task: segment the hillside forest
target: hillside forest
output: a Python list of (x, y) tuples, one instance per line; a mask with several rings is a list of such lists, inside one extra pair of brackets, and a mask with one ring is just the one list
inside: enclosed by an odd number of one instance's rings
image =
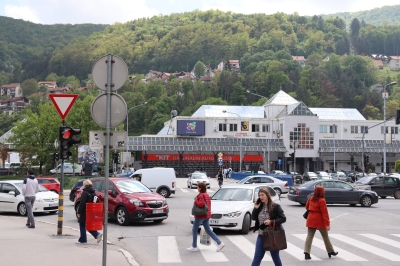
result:
[[(9, 130), (14, 122), (24, 117), (36, 117), (37, 125), (45, 121), (58, 121), (52, 126), (43, 126), (43, 135), (54, 130), (42, 142), (53, 143), (57, 136), (57, 126), (61, 121), (49, 101), (33, 94), (44, 89), (37, 86), (38, 81), (56, 81), (59, 87), (69, 84), (72, 93), (79, 93), (79, 98), (66, 121), (69, 126), (82, 128), (82, 140), (88, 142), (88, 131), (99, 129), (90, 118), (90, 104), (99, 93), (91, 78), (91, 69), (95, 61), (103, 55), (112, 54), (119, 56), (126, 62), (131, 77), (118, 92), (127, 102), (128, 108), (147, 102), (146, 106), (134, 109), (129, 115), (129, 135), (156, 134), (170, 118), (171, 109), (178, 110), (178, 115), (189, 116), (203, 104), (234, 105), (262, 105), (266, 100), (246, 93), (246, 89), (269, 98), (281, 89), (310, 107), (356, 108), (368, 119), (383, 119), (383, 102), (381, 94), (369, 88), (376, 83), (386, 84), (392, 81), (400, 82), (399, 72), (389, 71), (387, 67), (379, 69), (368, 55), (373, 54), (399, 55), (400, 26), (390, 25), (375, 26), (354, 18), (348, 31), (342, 18), (305, 17), (294, 14), (277, 13), (273, 15), (258, 14), (246, 15), (212, 10), (204, 12), (198, 11), (139, 19), (124, 23), (117, 23), (96, 31), (90, 34), (79, 33), (77, 37), (64, 44), (54, 45), (48, 49), (39, 45), (35, 48), (22, 43), (23, 37), (19, 36), (18, 52), (13, 50), (15, 42), (11, 40), (1, 42), (0, 57), (1, 72), (0, 84), (20, 82), (25, 96), (30, 97), (31, 105), (20, 114), (6, 115), (0, 114), (1, 134)], [(141, 81), (149, 70), (168, 72), (189, 71), (193, 70), (201, 76), (204, 66), (209, 66), (213, 69), (223, 60), (240, 59), (240, 73), (227, 68), (216, 73), (211, 82), (203, 83), (197, 76), (195, 80), (182, 80), (171, 74), (167, 81), (155, 80), (147, 84)], [(393, 116), (399, 107), (400, 93), (399, 86), (389, 86), (390, 96), (387, 103), (387, 117)], [(307, 61), (305, 68), (292, 59), (292, 55), (305, 57)], [(11, 51), (20, 55), (12, 67), (8, 62)], [(27, 33), (32, 25), (26, 23)], [(87, 87), (83, 92), (78, 87)], [(24, 52), (29, 60), (24, 60)], [(24, 128), (20, 122), (16, 124)]]

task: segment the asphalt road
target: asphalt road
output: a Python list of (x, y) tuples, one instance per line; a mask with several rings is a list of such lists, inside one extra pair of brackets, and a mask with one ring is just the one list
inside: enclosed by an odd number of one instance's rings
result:
[[(303, 248), (307, 230), (302, 215), (305, 210), (303, 206), (287, 200), (286, 194), (281, 197), (281, 204), (287, 217), (287, 221), (284, 226), (288, 243), (288, 249), (281, 252), (281, 258), (284, 265), (331, 265), (336, 266), (349, 265), (353, 266), (364, 265), (372, 266), (381, 265), (389, 266), (400, 265), (400, 229), (399, 225), (400, 217), (400, 201), (391, 197), (379, 200), (378, 204), (368, 208), (358, 206), (352, 207), (345, 205), (328, 205), (331, 222), (331, 231), (329, 232), (332, 244), (339, 253), (337, 257), (329, 259), (323, 245), (322, 239), (317, 231), (311, 253), (313, 260), (304, 262)], [(142, 266), (163, 265), (234, 265), (250, 265), (253, 256), (256, 234), (251, 232), (247, 235), (242, 235), (238, 232), (214, 230), (226, 246), (221, 253), (216, 253), (212, 245), (209, 250), (206, 246), (198, 246), (202, 250), (194, 253), (185, 251), (191, 244), (191, 226), (189, 220), (189, 216), (196, 190), (186, 188), (186, 178), (177, 178), (178, 191), (168, 199), (170, 210), (169, 218), (158, 224), (152, 222), (138, 223), (127, 226), (118, 226), (115, 221), (110, 220), (108, 226), (108, 240), (130, 252)], [(73, 203), (66, 198), (63, 225), (78, 228), (73, 208)], [(57, 215), (36, 215), (36, 219), (54, 223), (56, 233)], [(212, 178), (210, 194), (217, 190), (217, 181)], [(272, 265), (271, 259), (268, 255), (266, 261), (261, 265)]]

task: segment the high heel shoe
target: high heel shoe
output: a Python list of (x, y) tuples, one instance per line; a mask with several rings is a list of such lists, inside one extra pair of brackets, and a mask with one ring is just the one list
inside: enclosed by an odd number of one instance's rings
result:
[(310, 260), (311, 258), (310, 254), (305, 252), (304, 251), (305, 256), (305, 260)]
[(338, 252), (332, 252), (328, 253), (329, 258), (331, 258), (331, 256), (335, 256), (338, 255)]

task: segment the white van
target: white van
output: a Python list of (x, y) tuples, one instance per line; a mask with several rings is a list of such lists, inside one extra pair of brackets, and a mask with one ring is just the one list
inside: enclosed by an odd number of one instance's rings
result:
[(147, 169), (140, 169), (135, 171), (130, 177), (141, 182), (153, 191), (155, 191), (167, 199), (171, 194), (175, 194), (176, 186), (176, 179), (175, 170), (172, 168), (149, 168)]
[[(81, 175), (82, 175), (83, 172), (82, 165), (78, 164), (66, 163), (64, 163), (64, 168), (63, 173), (66, 174), (71, 174), (76, 176)], [(54, 169), (50, 170), (51, 174), (60, 173), (61, 168), (61, 164), (60, 164)]]

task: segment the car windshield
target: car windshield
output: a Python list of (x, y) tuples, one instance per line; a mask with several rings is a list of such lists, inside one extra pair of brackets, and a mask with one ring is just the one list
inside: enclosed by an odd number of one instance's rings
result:
[(365, 176), (367, 177), (363, 177), (354, 183), (358, 184), (367, 184), (376, 176), (371, 177), (369, 176)]
[[(39, 185), (39, 192), (44, 192), (49, 190), (47, 189), (41, 185)], [(22, 182), (20, 183), (14, 183), (15, 185), (16, 186), (22, 191), (23, 184)]]
[(115, 183), (119, 190), (123, 193), (128, 193), (126, 194), (135, 193), (147, 193), (151, 192), (148, 188), (139, 182), (138, 182), (131, 180), (121, 180), (123, 181), (118, 181)]
[(208, 179), (208, 177), (204, 174), (192, 174), (192, 179)]
[(251, 201), (252, 199), (252, 189), (238, 188), (222, 188), (216, 192), (212, 197), (212, 200), (231, 201)]

